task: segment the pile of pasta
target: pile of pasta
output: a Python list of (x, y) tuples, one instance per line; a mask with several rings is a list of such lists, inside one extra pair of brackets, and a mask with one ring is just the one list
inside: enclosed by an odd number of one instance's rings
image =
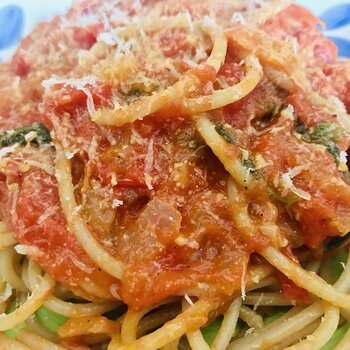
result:
[(152, 350), (342, 349), (350, 348), (350, 264), (346, 247), (350, 229), (350, 178), (346, 158), (350, 138), (350, 62), (337, 58), (337, 47), (319, 31), (323, 23), (306, 10), (287, 0), (247, 1), (157, 1), (96, 0), (75, 2), (69, 12), (37, 27), (21, 43), (11, 61), (0, 65), (0, 307), (0, 349), (33, 350), (65, 349)]

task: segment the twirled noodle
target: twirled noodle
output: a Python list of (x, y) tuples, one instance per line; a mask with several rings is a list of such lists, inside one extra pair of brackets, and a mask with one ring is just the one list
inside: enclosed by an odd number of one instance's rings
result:
[(56, 173), (57, 185), (60, 196), (62, 209), (66, 218), (69, 229), (75, 236), (89, 256), (102, 270), (119, 279), (121, 279), (123, 275), (123, 264), (114, 258), (100, 246), (100, 244), (90, 232), (87, 226), (79, 214), (77, 205), (74, 194), (74, 188), (72, 183), (71, 166), (71, 162), (66, 156), (62, 146), (57, 145), (56, 166)]
[(51, 295), (44, 303), (47, 308), (59, 314), (72, 318), (78, 318), (88, 316), (96, 316), (104, 313), (116, 308), (116, 303), (112, 302), (108, 303), (86, 303), (80, 304), (64, 301), (57, 298)]
[(0, 350), (34, 350), (29, 347), (21, 343), (11, 339), (4, 335), (0, 333)]
[(107, 126), (122, 126), (125, 124), (134, 122), (134, 121), (142, 119), (146, 116), (155, 112), (165, 106), (170, 102), (176, 100), (180, 100), (186, 96), (191, 90), (195, 89), (197, 84), (195, 78), (189, 75), (187, 75), (175, 84), (165, 90), (153, 95), (141, 99), (129, 106), (117, 108), (113, 110), (97, 110), (92, 119), (96, 124)]
[(239, 316), (248, 326), (252, 328), (257, 329), (263, 328), (264, 324), (262, 316), (256, 313), (256, 312), (245, 305), (242, 305), (241, 307)]
[(269, 263), (277, 268), (282, 272), (296, 284), (301, 287), (307, 286), (308, 290), (317, 296), (329, 302), (334, 305), (345, 309), (350, 310), (350, 295), (343, 292), (339, 291), (327, 283), (317, 275), (315, 273), (304, 270), (301, 266), (292, 261), (276, 249), (272, 247), (268, 247), (260, 253)]
[(347, 132), (350, 132), (350, 119), (344, 107), (337, 104), (329, 98), (324, 98), (317, 92), (313, 88), (303, 69), (298, 56), (294, 54), (291, 44), (284, 41), (276, 40), (262, 31), (251, 27), (243, 27), (227, 32), (228, 38), (234, 42), (242, 51), (243, 57), (253, 52), (264, 66), (264, 72), (271, 80), (289, 91), (295, 88), (304, 91), (307, 95), (311, 103), (317, 106), (325, 108), (336, 114), (338, 121)]
[(151, 313), (142, 318), (137, 328), (137, 338), (141, 337), (153, 330), (158, 328), (168, 321), (176, 317), (181, 311), (180, 307), (178, 307), (173, 303), (169, 303), (169, 304), (161, 308), (157, 311)]
[(325, 312), (324, 316), (321, 321), (320, 325), (311, 336), (308, 337), (304, 340), (290, 347), (286, 348), (286, 350), (300, 350), (319, 349), (326, 344), (333, 334), (337, 328), (339, 320), (339, 308), (337, 308), (328, 303), (324, 303)]
[(281, 322), (278, 326), (273, 323), (261, 329), (256, 331), (245, 337), (232, 342), (228, 347), (227, 350), (264, 350), (281, 341), (288, 335), (298, 331), (302, 329), (320, 317), (324, 312), (324, 308), (322, 302), (318, 301), (299, 312), (295, 315), (289, 318), (287, 322)]
[(161, 350), (178, 350), (179, 340), (179, 339), (176, 340), (171, 342), (161, 348)]
[(21, 306), (11, 313), (7, 315), (0, 315), (0, 331), (4, 331), (12, 328), (17, 326), (23, 322), (31, 316), (43, 303), (49, 296), (54, 286), (55, 282), (50, 276), (49, 274), (45, 274), (41, 279), (40, 283), (36, 287), (32, 292), (31, 297), (26, 300)]
[(123, 321), (121, 331), (121, 341), (123, 345), (131, 343), (137, 339), (138, 327), (141, 319), (148, 313), (152, 310), (157, 308), (161, 306), (173, 303), (177, 299), (172, 298), (165, 300), (159, 304), (153, 306), (148, 308), (144, 308), (140, 311), (129, 309), (128, 310), (123, 318)]
[[(186, 333), (186, 336), (189, 343), (191, 347), (191, 349), (196, 350), (210, 350), (210, 348), (207, 342), (206, 342), (200, 329), (195, 329), (197, 330), (190, 331)], [(190, 306), (192, 302), (191, 299), (182, 298), (182, 309), (183, 311), (187, 310)]]
[[(131, 123), (137, 120), (141, 120), (146, 116), (153, 113), (166, 106), (170, 102), (180, 100), (180, 101), (190, 93), (196, 90), (200, 83), (198, 79), (191, 73), (188, 73), (176, 83), (172, 86), (160, 92), (150, 96), (145, 97), (128, 106), (119, 107), (112, 110), (97, 110), (95, 114), (92, 116), (92, 120), (99, 125), (110, 126), (123, 126), (124, 124)], [(217, 72), (223, 63), (224, 62), (227, 48), (227, 39), (222, 29), (214, 23), (207, 23), (202, 28), (208, 33), (212, 40), (213, 44), (213, 48), (211, 53), (206, 62), (210, 66)]]
[(317, 329), (320, 324), (320, 320), (316, 320), (301, 330), (285, 337), (282, 341), (275, 345), (270, 348), (269, 350), (283, 350), (288, 346), (291, 344), (297, 343), (298, 342), (302, 339), (311, 334)]
[(12, 247), (7, 248), (0, 251), (0, 276), (9, 283), (11, 287), (23, 292), (27, 292), (28, 290), (25, 285), (21, 277), (17, 273), (14, 268), (14, 264), (20, 259)]
[(58, 343), (58, 338), (57, 334), (53, 332), (43, 325), (42, 323), (34, 313), (32, 316), (25, 321), (25, 325), (28, 331), (54, 343)]
[(286, 306), (291, 305), (291, 303), (289, 299), (279, 293), (275, 292), (262, 292), (258, 293), (248, 293), (244, 301), (244, 304), (248, 305), (269, 306)]
[(120, 323), (116, 321), (112, 321), (102, 316), (95, 316), (87, 317), (88, 316), (70, 320), (58, 330), (59, 335), (63, 338), (72, 338), (83, 335), (106, 335), (110, 337), (119, 336), (120, 330)]
[(205, 340), (200, 330), (195, 330), (186, 333), (186, 336), (191, 347), (191, 349), (196, 350), (210, 350), (210, 348), (208, 344)]
[(211, 346), (211, 350), (217, 350), (226, 349), (235, 332), (236, 326), (239, 316), (241, 304), (242, 303), (241, 298), (236, 298), (232, 303), (228, 309), (224, 314), (224, 317), (220, 328)]
[(119, 348), (114, 348), (112, 347), (108, 350), (145, 350), (143, 349), (155, 350), (179, 338), (186, 333), (193, 330), (196, 330), (207, 322), (209, 312), (217, 307), (217, 303), (210, 302), (205, 300), (198, 300), (195, 304), (176, 317), (176, 318), (166, 323), (160, 328), (156, 330), (152, 333), (141, 338), (130, 344), (124, 345)]
[(221, 90), (214, 91), (211, 95), (194, 98), (185, 99), (184, 103), (186, 110), (191, 114), (197, 114), (219, 108), (235, 102), (241, 99), (250, 93), (258, 84), (261, 80), (263, 75), (262, 68), (258, 60), (253, 56), (248, 56), (245, 61), (246, 75), (237, 85)]
[(125, 345), (133, 342), (136, 340), (137, 328), (140, 321), (143, 316), (149, 312), (153, 308), (145, 308), (139, 311), (131, 310), (129, 309), (125, 315), (122, 326), (121, 331), (121, 340), (123, 345)]
[(4, 232), (6, 233), (0, 233), (0, 249), (2, 249), (13, 245), (17, 242), (16, 241), (13, 237), (9, 232)]
[[(116, 302), (94, 303), (75, 303), (67, 301), (62, 300), (58, 298), (51, 294), (44, 303), (44, 304), (48, 309), (64, 316), (72, 318), (76, 318), (90, 316), (97, 316), (116, 308), (120, 303)], [(25, 261), (22, 268), (22, 278), (28, 289), (34, 289), (38, 282), (38, 278), (40, 275), (40, 268), (35, 264), (31, 261)]]
[(23, 329), (18, 332), (18, 333), (16, 337), (16, 340), (21, 342), (23, 344), (33, 349), (40, 350), (68, 350), (66, 347), (56, 344), (46, 339), (28, 331), (24, 329)]
[(239, 156), (242, 152), (240, 148), (232, 144), (228, 145), (226, 141), (216, 132), (214, 124), (210, 122), (207, 115), (203, 114), (195, 118), (196, 127), (198, 131), (205, 141), (207, 145), (211, 148), (214, 153), (221, 161), (225, 168), (242, 188), (250, 186), (251, 178), (248, 173), (246, 168), (242, 164), (240, 160)]

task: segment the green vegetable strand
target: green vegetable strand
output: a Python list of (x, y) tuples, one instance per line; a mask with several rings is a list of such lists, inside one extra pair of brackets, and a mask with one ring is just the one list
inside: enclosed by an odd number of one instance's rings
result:
[[(17, 335), (20, 330), (26, 327), (26, 326), (25, 322), (23, 322), (17, 326), (10, 329), (4, 332), (9, 338), (15, 339)], [(9, 314), (15, 311), (18, 307), (19, 306), (16, 300), (12, 302), (11, 302), (4, 313)]]
[(339, 328), (338, 328), (330, 339), (320, 350), (333, 350), (338, 344), (342, 339), (347, 331), (349, 327), (349, 321), (347, 321)]
[(36, 315), (40, 322), (51, 331), (53, 332), (57, 332), (57, 331), (61, 326), (67, 322), (68, 318), (62, 315), (56, 313), (50, 310), (44, 306), (42, 306), (36, 311)]
[[(202, 334), (204, 338), (208, 345), (211, 345), (219, 331), (222, 324), (223, 318), (223, 316), (219, 316), (211, 323), (206, 327), (201, 329)], [(234, 337), (240, 332), (243, 327), (243, 322), (240, 320), (238, 320), (233, 337)]]
[(217, 318), (205, 328), (201, 329), (202, 333), (203, 336), (206, 342), (210, 345), (212, 344), (221, 326), (223, 318), (222, 316), (221, 316)]
[(343, 273), (345, 264), (346, 264), (348, 258), (348, 254), (347, 249), (342, 248), (338, 251), (329, 257), (324, 261), (324, 264), (326, 268), (325, 273), (327, 277), (327, 281), (332, 284), (334, 284), (339, 278), (342, 273)]

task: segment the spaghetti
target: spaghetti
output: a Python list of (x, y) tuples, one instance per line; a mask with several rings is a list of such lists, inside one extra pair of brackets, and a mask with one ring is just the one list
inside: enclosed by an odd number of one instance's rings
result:
[(39, 25), (22, 41), (11, 62), (0, 64), (0, 310), (0, 349), (73, 350), (146, 350), (347, 349), (350, 345), (350, 261), (346, 247), (350, 229), (350, 180), (346, 156), (349, 147), (350, 63), (337, 58), (337, 49), (318, 29), (319, 20), (289, 0), (253, 1), (153, 1), (76, 1), (66, 15)]

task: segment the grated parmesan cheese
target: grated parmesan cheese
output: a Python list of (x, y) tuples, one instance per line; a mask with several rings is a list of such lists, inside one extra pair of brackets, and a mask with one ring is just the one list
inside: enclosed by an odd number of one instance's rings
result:
[(217, 24), (216, 23), (214, 19), (208, 16), (204, 16), (203, 23), (208, 26), (212, 26)]
[(150, 174), (153, 166), (154, 160), (154, 139), (152, 138), (148, 144), (146, 157), (145, 160), (145, 164), (144, 171), (145, 181), (147, 186), (149, 190), (152, 190), (153, 188), (152, 182), (153, 180)]
[(49, 218), (55, 215), (59, 210), (60, 209), (56, 206), (49, 206), (42, 215), (38, 218), (37, 223), (39, 225), (40, 225), (44, 222)]
[(254, 332), (255, 328), (250, 328), (245, 332), (245, 336), (246, 336)]
[(191, 299), (188, 295), (189, 294), (185, 294), (184, 297), (187, 302), (192, 306), (194, 305), (193, 301)]
[(12, 293), (12, 287), (7, 283), (3, 283), (3, 285), (1, 289), (0, 296), (0, 303), (2, 303), (6, 301), (11, 297)]
[(192, 23), (192, 18), (188, 10), (186, 10), (185, 15), (186, 20), (190, 31), (193, 32), (194, 30), (193, 21)]
[(146, 173), (144, 173), (145, 182), (147, 187), (149, 190), (153, 190), (153, 186), (152, 184), (153, 180), (152, 176)]
[(101, 33), (96, 40), (102, 42), (109, 46), (117, 46), (117, 50), (116, 51), (115, 56), (126, 54), (130, 52), (132, 48), (136, 43), (137, 42), (135, 38), (134, 38), (127, 40), (126, 40), (119, 35), (125, 31), (125, 29), (123, 28), (119, 28), (112, 31), (106, 32)]
[(20, 144), (16, 143), (10, 146), (1, 148), (0, 151), (0, 159), (8, 154), (13, 152), (19, 145)]
[(311, 195), (307, 192), (295, 186), (292, 180), (293, 178), (301, 173), (303, 169), (301, 166), (298, 166), (294, 168), (289, 170), (288, 172), (283, 174), (282, 177), (282, 182), (285, 189), (289, 189), (291, 191), (299, 197), (306, 200), (310, 200), (311, 199)]
[(339, 157), (339, 161), (346, 164), (347, 162), (347, 152), (343, 151), (341, 151)]
[(241, 299), (244, 301), (246, 297), (246, 288), (247, 272), (247, 268), (246, 264), (243, 264), (243, 267), (241, 279)]
[(234, 23), (241, 24), (243, 25), (247, 23), (244, 17), (241, 12), (234, 12), (231, 18), (231, 22)]
[(86, 77), (79, 79), (66, 79), (54, 77), (51, 78), (42, 82), (42, 86), (46, 89), (48, 89), (55, 85), (60, 84), (64, 84), (64, 86), (70, 86), (75, 88), (84, 92), (87, 97), (87, 108), (90, 115), (91, 116), (95, 113), (96, 109), (95, 108), (93, 99), (92, 95), (90, 91), (86, 86), (88, 84), (92, 85), (96, 85), (97, 79), (96, 77), (92, 76), (86, 76)]
[(112, 207), (114, 209), (118, 207), (123, 205), (124, 203), (122, 200), (114, 199), (113, 198)]
[(15, 248), (16, 252), (21, 255), (29, 255), (38, 257), (44, 255), (44, 253), (38, 248), (34, 246), (24, 245), (19, 244), (15, 246)]

